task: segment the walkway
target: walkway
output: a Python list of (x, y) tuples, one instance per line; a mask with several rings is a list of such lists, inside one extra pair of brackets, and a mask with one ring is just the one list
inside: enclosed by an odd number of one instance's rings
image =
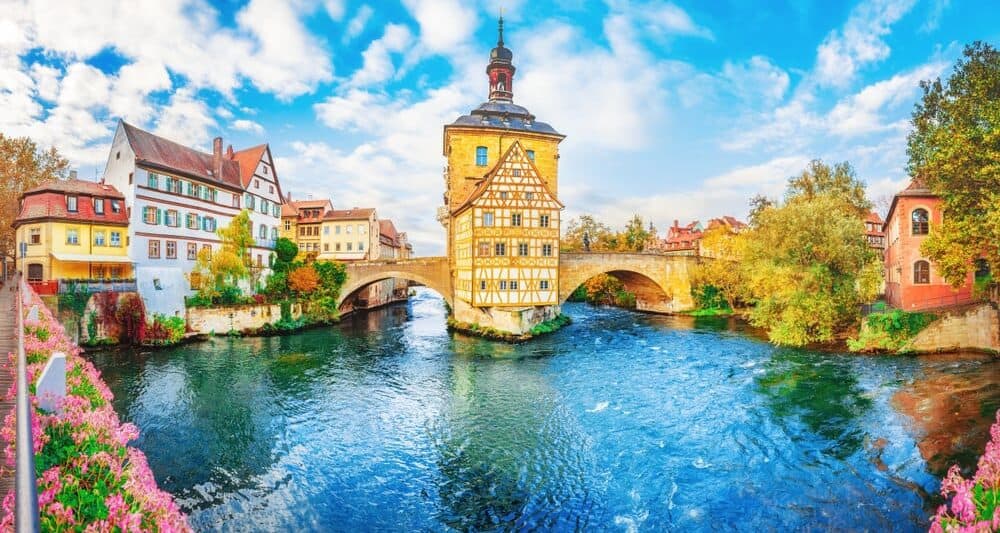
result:
[[(0, 289), (0, 424), (14, 409), (16, 400), (6, 398), (7, 393), (14, 383), (13, 371), (9, 367), (9, 359), (8, 354), (16, 351), (14, 316), (16, 312), (15, 307), (15, 293), (10, 290), (13, 281)], [(10, 468), (0, 468), (0, 498), (14, 488), (14, 470)], [(2, 463), (2, 456), (0, 456), (0, 463)]]

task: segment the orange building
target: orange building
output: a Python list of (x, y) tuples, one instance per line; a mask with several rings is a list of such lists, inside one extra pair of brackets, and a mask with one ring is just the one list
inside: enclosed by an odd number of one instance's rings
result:
[(883, 228), (886, 241), (885, 256), (885, 299), (890, 306), (910, 311), (968, 303), (972, 301), (973, 276), (971, 272), (964, 284), (956, 290), (948, 284), (934, 265), (921, 251), (921, 246), (934, 226), (942, 221), (942, 200), (928, 189), (919, 179), (914, 179), (907, 188), (895, 195)]

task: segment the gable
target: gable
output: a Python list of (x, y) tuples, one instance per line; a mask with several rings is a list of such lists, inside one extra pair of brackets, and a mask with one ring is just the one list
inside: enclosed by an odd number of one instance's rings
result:
[(537, 168), (527, 155), (519, 142), (514, 142), (493, 168), (473, 191), (470, 196), (455, 212), (455, 215), (471, 206), (497, 208), (538, 208), (559, 209), (564, 207), (551, 192), (541, 178)]

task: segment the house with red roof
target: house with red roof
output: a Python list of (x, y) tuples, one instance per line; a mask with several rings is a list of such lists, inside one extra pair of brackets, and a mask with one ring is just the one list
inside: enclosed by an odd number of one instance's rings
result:
[(65, 180), (55, 180), (44, 183), (23, 193), (20, 198), (19, 212), (13, 224), (19, 249), (17, 256), (17, 268), (26, 274), (28, 281), (44, 294), (55, 294), (60, 283), (81, 282), (99, 285), (103, 282), (120, 282), (133, 277), (133, 261), (128, 252), (129, 217), (123, 194), (111, 185), (72, 178)]
[(194, 293), (186, 276), (193, 268), (201, 249), (217, 249), (222, 245), (216, 230), (225, 226), (244, 208), (250, 209), (254, 242), (249, 253), (260, 274), (264, 276), (279, 230), (281, 211), (281, 190), (268, 145), (262, 145), (236, 152), (230, 147), (224, 151), (221, 136), (214, 139), (211, 153), (186, 146), (120, 121), (111, 146), (102, 181), (121, 192), (130, 223), (126, 240), (129, 256), (134, 262), (137, 285), (149, 311), (170, 316), (184, 314), (184, 297)]

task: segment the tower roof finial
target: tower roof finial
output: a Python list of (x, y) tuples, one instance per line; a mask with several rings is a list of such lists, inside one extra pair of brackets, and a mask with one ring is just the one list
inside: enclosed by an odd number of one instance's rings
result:
[(498, 21), (498, 46), (504, 46), (503, 35), (503, 9), (501, 6), (500, 11), (500, 15)]

